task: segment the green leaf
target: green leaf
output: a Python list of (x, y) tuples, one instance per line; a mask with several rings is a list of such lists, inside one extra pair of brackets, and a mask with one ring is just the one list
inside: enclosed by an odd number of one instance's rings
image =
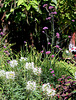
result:
[(8, 19), (11, 13), (7, 14), (6, 15), (6, 19)]
[(27, 7), (26, 6), (27, 11), (30, 10), (31, 6), (29, 3)]
[(72, 93), (76, 93), (76, 90), (75, 90), (73, 91), (72, 92)]
[(47, 0), (42, 0), (45, 1), (49, 1)]
[(51, 6), (55, 6), (56, 10), (57, 8), (57, 1), (56, 0), (52, 0), (51, 5)]
[(22, 3), (26, 1), (27, 0), (18, 0), (18, 2), (17, 6), (21, 5)]
[(57, 1), (56, 0), (51, 0), (56, 4), (57, 6)]
[(73, 13), (76, 14), (76, 12)]
[(11, 12), (15, 11), (14, 10), (13, 7), (10, 11)]

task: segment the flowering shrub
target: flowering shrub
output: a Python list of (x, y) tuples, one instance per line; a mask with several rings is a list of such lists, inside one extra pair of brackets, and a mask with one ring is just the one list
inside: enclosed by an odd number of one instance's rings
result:
[[(49, 15), (46, 19), (47, 21), (51, 22), (51, 33), (52, 39), (50, 39), (49, 35), (48, 37), (49, 27), (44, 26), (42, 31), (46, 36), (47, 44), (47, 48), (46, 50), (44, 46), (42, 46), (43, 50), (40, 53), (36, 51), (37, 50), (33, 47), (34, 46), (30, 47), (30, 52), (28, 49), (27, 43), (28, 42), (24, 41), (24, 45), (26, 46), (26, 52), (24, 53), (23, 51), (18, 54), (13, 54), (11, 50), (11, 53), (9, 49), (10, 46), (6, 43), (6, 44), (1, 41), (2, 45), (1, 43), (0, 54), (0, 92), (1, 100), (39, 100), (54, 100), (58, 99), (62, 100), (69, 99), (69, 98), (73, 99), (75, 98), (76, 90), (75, 92), (76, 86), (76, 81), (73, 81), (69, 75), (69, 77), (62, 76), (63, 74), (71, 75), (74, 79), (74, 74), (76, 71), (74, 66), (70, 64), (65, 63), (65, 61), (59, 61), (58, 58), (59, 52), (63, 49), (61, 49), (59, 44), (54, 44), (54, 38), (59, 39), (60, 37), (60, 33), (57, 32), (55, 35), (54, 26), (54, 17), (57, 13), (55, 7), (51, 5), (49, 7), (48, 4), (44, 4), (43, 7), (45, 8)], [(3, 32), (0, 32), (0, 36), (4, 36)], [(58, 53), (55, 52), (55, 49), (59, 50), (58, 51)], [(42, 60), (42, 58), (44, 54), (44, 58)], [(68, 38), (71, 38), (69, 35)], [(68, 55), (68, 52), (65, 53)], [(75, 21), (73, 20), (72, 20), (73, 22)], [(49, 42), (50, 40), (51, 42), (51, 43)], [(61, 76), (63, 77), (61, 78), (60, 78)], [(32, 19), (32, 14), (31, 17)], [(27, 19), (28, 21), (28, 16)], [(15, 60), (10, 60), (13, 59)], [(76, 74), (75, 77), (76, 79)], [(58, 78), (58, 82), (57, 80)], [(57, 87), (55, 86), (57, 85)], [(54, 45), (54, 48), (53, 46)], [(56, 87), (56, 90), (55, 88)]]
[(63, 77), (58, 79), (59, 83), (56, 88), (57, 92), (57, 94), (56, 94), (59, 99), (66, 100), (70, 98), (70, 99), (74, 100), (75, 98), (76, 91), (74, 94), (73, 91), (76, 90), (76, 81), (74, 81), (73, 82), (72, 77), (68, 76), (69, 77), (63, 76), (61, 76)]

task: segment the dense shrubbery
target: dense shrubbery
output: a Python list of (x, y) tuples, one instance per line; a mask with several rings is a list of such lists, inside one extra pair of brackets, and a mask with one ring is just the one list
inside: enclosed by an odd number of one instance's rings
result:
[[(65, 39), (66, 39), (68, 43), (71, 37), (68, 33), (70, 31), (66, 32), (67, 34), (65, 36), (63, 30), (70, 25), (70, 24), (74, 26), (75, 20), (74, 21), (75, 16), (74, 15), (75, 11), (72, 11), (72, 15), (68, 14), (69, 9), (70, 5), (68, 3), (69, 1), (65, 2), (65, 5), (65, 7), (63, 7), (62, 3), (64, 3), (64, 1), (59, 2), (59, 0), (51, 0), (51, 5), (48, 0), (39, 1), (35, 0), (29, 0), (23, 1), (25, 0), (17, 0), (14, 2), (10, 0), (6, 0), (4, 3), (3, 0), (2, 0), (3, 4), (4, 4), (1, 9), (0, 12), (3, 13), (4, 11), (4, 16), (1, 18), (3, 27), (0, 31), (0, 99), (3, 100), (65, 100), (70, 99), (75, 100), (76, 96), (76, 83), (75, 78), (76, 80), (76, 74), (75, 76), (76, 69), (75, 67), (76, 63), (73, 58), (73, 54), (70, 52), (62, 48), (64, 40)], [(16, 44), (12, 44), (7, 43), (6, 34), (7, 34), (5, 27), (6, 27), (4, 22), (8, 23), (8, 39), (14, 43), (16, 39), (16, 43), (22, 46), (22, 42), (23, 44), (23, 48), (18, 52), (12, 52), (12, 51), (11, 47)], [(41, 46), (40, 51), (36, 51), (39, 50), (40, 45), (36, 44), (37, 47), (38, 48), (35, 47), (35, 42), (33, 36), (38, 38), (38, 43), (41, 43)], [(71, 7), (75, 6), (74, 1), (70, 1), (70, 3), (72, 3)], [(29, 36), (32, 43), (33, 44), (29, 45), (30, 44), (29, 40)], [(66, 6), (66, 12), (64, 15), (64, 9)], [(26, 38), (24, 37), (24, 33), (27, 33)], [(66, 26), (65, 28), (62, 22), (63, 22)], [(69, 24), (67, 25), (68, 21), (69, 19)], [(41, 36), (43, 38), (40, 38), (40, 34)], [(19, 39), (17, 41), (16, 37), (17, 38)], [(17, 46), (18, 50), (19, 49), (18, 47), (20, 46)], [(58, 20), (57, 22), (54, 20)], [(67, 15), (66, 16), (66, 17), (63, 16)], [(46, 3), (48, 4), (43, 4)], [(60, 11), (58, 10), (61, 9)], [(6, 16), (5, 14), (6, 11)], [(12, 40), (13, 37), (13, 41)]]
[[(23, 99), (29, 100), (33, 99), (38, 100), (57, 100), (57, 98), (60, 99), (62, 98), (64, 100), (64, 98), (70, 98), (74, 99), (75, 98), (75, 94), (76, 92), (74, 91), (76, 88), (76, 82), (74, 81), (75, 66), (70, 63), (68, 64), (67, 62), (63, 61), (59, 61), (58, 56), (57, 56), (60, 51), (63, 51), (59, 48), (59, 52), (54, 54), (52, 52), (54, 51), (46, 51), (45, 53), (43, 49), (41, 52), (37, 52), (35, 47), (30, 49), (32, 50), (29, 53), (27, 46), (27, 42), (25, 42), (26, 50), (26, 52), (25, 52), (21, 50), (21, 52), (16, 54), (12, 53), (12, 52), (9, 46), (10, 45), (5, 44), (5, 46), (3, 42), (1, 42), (2, 44), (0, 52), (1, 56), (0, 54), (0, 99), (13, 100), (25, 100)], [(66, 87), (67, 87), (67, 92), (64, 88), (64, 91), (61, 91), (63, 87), (63, 86)], [(67, 78), (61, 75), (65, 75), (68, 77), (69, 75), (69, 78), (67, 80), (66, 79)], [(8, 51), (7, 50), (8, 47), (10, 49), (8, 52), (8, 53), (4, 51)], [(65, 82), (65, 80), (66, 80), (67, 84), (69, 82), (70, 82), (68, 86)], [(70, 78), (74, 79), (72, 80), (68, 80)], [(47, 44), (51, 46), (51, 44), (49, 43)], [(59, 47), (58, 46), (53, 47), (55, 48)], [(60, 82), (60, 83), (58, 82), (59, 80)], [(61, 87), (56, 87), (59, 86)], [(10, 51), (10, 55), (9, 53)], [(44, 58), (43, 56), (44, 54)]]
[[(14, 50), (15, 49), (19, 48), (20, 51), (20, 47), (23, 45), (23, 41), (25, 40), (29, 42), (29, 44), (35, 43), (33, 44), (36, 46), (38, 50), (40, 46), (40, 51), (42, 47), (41, 47), (42, 45), (46, 45), (46, 40), (45, 42), (46, 37), (43, 33), (42, 35), (42, 29), (44, 26), (48, 26), (49, 28), (48, 34), (52, 39), (52, 43), (53, 41), (55, 42), (56, 38), (51, 36), (53, 36), (52, 34), (54, 33), (55, 36), (56, 32), (59, 32), (61, 37), (59, 40), (59, 41), (65, 39), (65, 40), (67, 43), (66, 38), (69, 33), (69, 35), (71, 34), (76, 30), (75, 28), (75, 24), (76, 22), (73, 23), (72, 21), (74, 21), (75, 17), (75, 6), (76, 8), (75, 1), (73, 0), (68, 1), (60, 0), (50, 0), (52, 1), (44, 0), (32, 0), (34, 1), (29, 0), (29, 3), (28, 0), (17, 0), (13, 1), (9, 0), (1, 0), (1, 7), (0, 12), (1, 18), (1, 23), (0, 27), (2, 27), (4, 33), (9, 33), (8, 37), (8, 41), (11, 43), (15, 43), (16, 41), (16, 46), (14, 46)], [(43, 7), (44, 4), (47, 4), (47, 8), (49, 8), (49, 6), (54, 6), (56, 12), (58, 13), (56, 14), (58, 15), (54, 16), (54, 20), (51, 19), (50, 22), (45, 20), (49, 15), (48, 13)], [(63, 43), (60, 43), (61, 46), (65, 46), (64, 41), (61, 42)], [(33, 37), (34, 38), (30, 37), (30, 36), (32, 32)], [(52, 24), (54, 21), (54, 28), (51, 26), (53, 26)], [(51, 12), (52, 11), (55, 11), (53, 10), (51, 10), (52, 8), (50, 10), (50, 14)], [(7, 32), (4, 31), (7, 30)], [(33, 39), (30, 39), (31, 38)]]

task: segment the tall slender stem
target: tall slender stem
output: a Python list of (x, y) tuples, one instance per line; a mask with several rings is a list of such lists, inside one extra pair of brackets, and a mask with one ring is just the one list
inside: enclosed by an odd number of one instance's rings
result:
[(56, 45), (54, 44), (55, 42), (55, 37), (54, 26), (54, 15), (52, 15), (51, 24), (52, 36), (52, 46)]

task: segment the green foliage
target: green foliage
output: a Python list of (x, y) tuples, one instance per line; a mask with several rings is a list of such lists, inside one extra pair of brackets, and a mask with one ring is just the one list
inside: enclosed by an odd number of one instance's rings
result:
[[(68, 1), (61, 0), (57, 0), (57, 9), (58, 17), (57, 15), (58, 23), (59, 27), (60, 25), (59, 29), (60, 27), (60, 33), (64, 33), (65, 35), (65, 31), (68, 35), (70, 31), (68, 30), (75, 31), (76, 30), (75, 27), (75, 22), (72, 22), (73, 18), (75, 21), (76, 14), (75, 16), (75, 11), (76, 7), (75, 4), (75, 0), (69, 0), (71, 1), (66, 0)], [(67, 32), (66, 30), (67, 28)], [(63, 23), (63, 24), (62, 25), (62, 23)], [(63, 35), (63, 37), (64, 37), (64, 36)]]

